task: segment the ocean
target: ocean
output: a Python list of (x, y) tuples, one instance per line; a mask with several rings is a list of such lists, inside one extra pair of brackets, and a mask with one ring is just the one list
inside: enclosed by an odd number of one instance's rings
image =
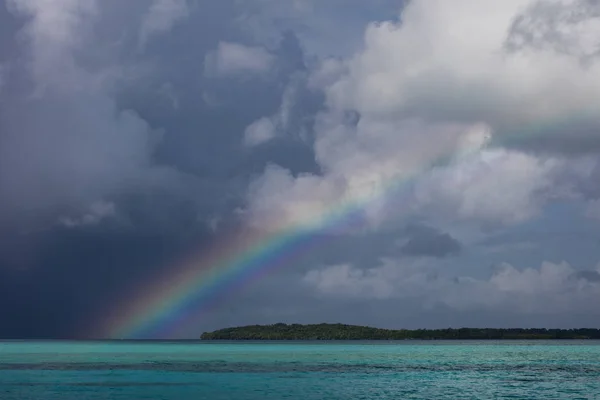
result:
[(477, 341), (461, 342), (439, 341), (365, 342), (288, 342), (283, 343), (155, 342), (103, 341), (95, 342), (43, 342), (9, 341), (0, 343), (0, 400), (109, 400), (132, 400), (143, 399), (180, 400), (337, 399), (600, 399), (600, 341)]

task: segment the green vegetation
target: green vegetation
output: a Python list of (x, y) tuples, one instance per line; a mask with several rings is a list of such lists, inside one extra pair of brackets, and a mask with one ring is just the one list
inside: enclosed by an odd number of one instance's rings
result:
[(413, 330), (393, 330), (351, 325), (337, 324), (319, 324), (307, 325), (278, 323), (273, 325), (255, 325), (222, 329), (212, 332), (206, 332), (201, 335), (201, 340), (405, 340), (409, 339), (426, 340), (482, 340), (515, 339), (600, 339), (600, 329), (490, 329), (470, 328), (429, 330), (425, 329)]

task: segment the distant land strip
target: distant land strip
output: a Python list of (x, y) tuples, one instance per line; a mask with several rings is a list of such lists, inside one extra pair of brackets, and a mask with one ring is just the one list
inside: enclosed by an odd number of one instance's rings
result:
[(340, 324), (310, 324), (306, 325), (277, 323), (272, 325), (253, 325), (221, 329), (211, 332), (204, 332), (201, 336), (201, 340), (233, 340), (237, 341), (250, 340), (503, 340), (521, 340), (576, 339), (600, 339), (600, 329), (590, 329), (586, 328), (576, 329), (542, 329), (511, 328), (507, 329), (491, 328), (425, 329), (408, 330), (404, 329), (397, 330), (385, 329), (363, 326)]

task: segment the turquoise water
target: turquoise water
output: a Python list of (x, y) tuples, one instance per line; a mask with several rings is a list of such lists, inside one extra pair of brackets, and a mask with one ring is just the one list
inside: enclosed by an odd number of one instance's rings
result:
[(54, 399), (69, 400), (146, 399), (179, 400), (196, 399), (303, 399), (566, 399), (600, 399), (600, 342), (587, 341), (539, 342), (429, 342), (406, 341), (402, 342), (316, 343), (229, 343), (167, 342), (0, 342), (0, 400)]

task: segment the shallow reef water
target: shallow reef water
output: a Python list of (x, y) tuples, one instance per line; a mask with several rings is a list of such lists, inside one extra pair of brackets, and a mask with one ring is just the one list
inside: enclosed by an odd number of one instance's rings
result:
[(232, 399), (248, 400), (269, 399), (492, 399), (600, 399), (600, 341), (566, 341), (463, 341), (339, 342), (219, 342), (113, 341), (77, 342), (55, 341), (40, 342), (18, 341), (0, 342), (0, 400), (42, 400), (159, 399), (165, 400)]

